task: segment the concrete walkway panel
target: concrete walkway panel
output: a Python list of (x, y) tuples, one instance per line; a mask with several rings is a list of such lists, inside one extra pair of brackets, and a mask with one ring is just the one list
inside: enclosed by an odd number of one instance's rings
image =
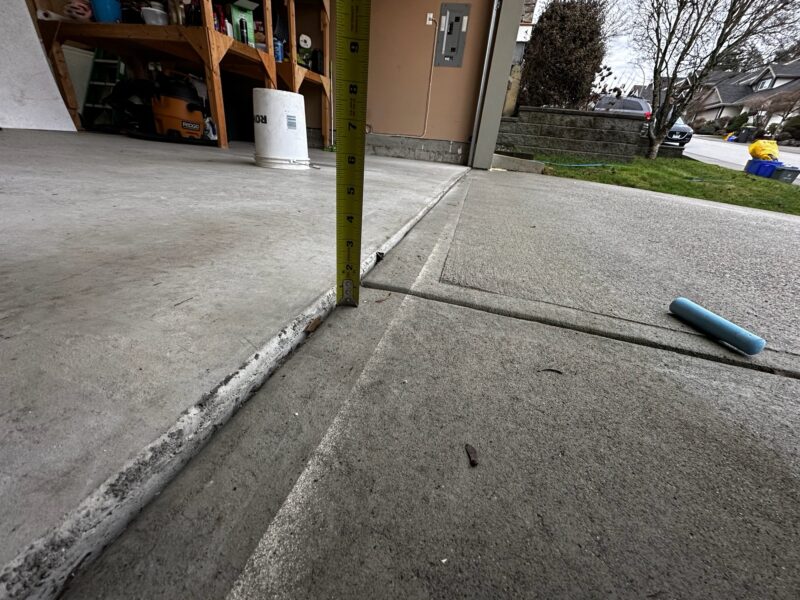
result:
[[(795, 598), (800, 582), (800, 466), (796, 442), (800, 429), (799, 381), (428, 300), (408, 296), (343, 408), (265, 534), (228, 599), (285, 598), (594, 598)], [(477, 449), (479, 466), (471, 468), (464, 449), (467, 442)]]
[(800, 356), (799, 300), (800, 296), (800, 218), (793, 216), (619, 187), (538, 175), (490, 172), (472, 175), (471, 184), (440, 279), (444, 283), (668, 329), (684, 330), (684, 326), (668, 315), (667, 307), (676, 296), (686, 296), (767, 339), (770, 349)]

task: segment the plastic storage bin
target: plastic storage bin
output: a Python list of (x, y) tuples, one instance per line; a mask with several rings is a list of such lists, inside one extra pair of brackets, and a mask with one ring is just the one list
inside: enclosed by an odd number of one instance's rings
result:
[(779, 161), (769, 161), (765, 160), (751, 159), (746, 163), (745, 170), (747, 173), (767, 178), (772, 177), (776, 169), (783, 166), (783, 163)]
[(775, 169), (771, 177), (772, 178), (790, 184), (794, 182), (800, 174), (800, 168), (788, 166), (783, 166)]

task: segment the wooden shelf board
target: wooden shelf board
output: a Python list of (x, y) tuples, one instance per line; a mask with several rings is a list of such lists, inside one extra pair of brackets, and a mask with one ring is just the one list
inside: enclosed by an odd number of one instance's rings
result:
[(181, 30), (186, 29), (186, 26), (171, 25), (121, 24), (87, 23), (64, 21), (60, 22), (39, 20), (40, 27), (57, 29), (58, 39), (124, 39), (141, 40), (148, 39), (162, 41), (174, 41), (179, 42), (184, 40)]
[(327, 87), (329, 84), (328, 78), (320, 74), (310, 70), (306, 69), (305, 80)]
[[(192, 27), (176, 25), (116, 24), (39, 21), (46, 28), (53, 30), (53, 35), (62, 40), (85, 41), (124, 41), (158, 50), (162, 48), (169, 54), (169, 47), (162, 46), (164, 43), (189, 44), (186, 34), (194, 35), (197, 31), (202, 31), (202, 27)], [(228, 52), (240, 59), (246, 60), (258, 65), (263, 64), (262, 55), (266, 61), (273, 60), (269, 55), (258, 49), (236, 40), (231, 40), (232, 44)], [(213, 30), (213, 35), (223, 38), (228, 36)]]

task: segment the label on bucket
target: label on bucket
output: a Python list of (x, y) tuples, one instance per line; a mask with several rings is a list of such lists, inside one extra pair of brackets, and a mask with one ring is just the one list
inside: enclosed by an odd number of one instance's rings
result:
[(254, 117), (254, 122), (257, 124), (266, 124), (267, 122), (267, 115), (255, 114)]

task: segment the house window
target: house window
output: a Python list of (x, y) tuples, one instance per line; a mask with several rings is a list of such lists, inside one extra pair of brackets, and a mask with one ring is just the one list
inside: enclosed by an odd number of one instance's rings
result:
[(771, 85), (773, 81), (770, 77), (766, 79), (762, 80), (758, 83), (757, 89), (758, 91), (769, 88)]

